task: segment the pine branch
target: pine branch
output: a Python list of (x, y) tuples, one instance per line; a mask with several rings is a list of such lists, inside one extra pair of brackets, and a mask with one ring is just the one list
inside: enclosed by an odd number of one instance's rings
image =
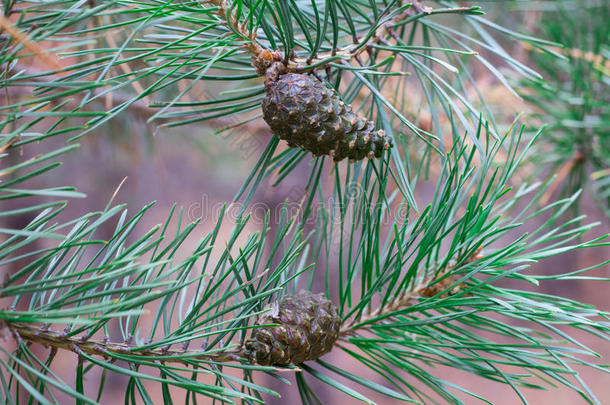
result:
[[(112, 342), (107, 339), (102, 340), (88, 339), (86, 335), (80, 336), (69, 336), (65, 333), (54, 331), (44, 327), (39, 327), (17, 322), (9, 322), (5, 320), (5, 327), (9, 329), (16, 341), (21, 342), (37, 343), (47, 347), (72, 351), (78, 355), (82, 353), (110, 358), (114, 355), (122, 355), (121, 359), (127, 361), (140, 359), (145, 360), (181, 363), (187, 365), (195, 361), (206, 361), (218, 363), (224, 362), (237, 361), (244, 357), (243, 350), (237, 347), (220, 349), (207, 352), (204, 348), (200, 350), (177, 350), (168, 348), (148, 349), (141, 349), (126, 342), (122, 343)], [(150, 342), (147, 346), (154, 343)]]
[(287, 71), (300, 73), (312, 70), (326, 67), (329, 63), (339, 60), (346, 62), (352, 59), (359, 60), (360, 55), (365, 52), (370, 53), (375, 45), (384, 44), (388, 44), (390, 39), (399, 37), (396, 29), (403, 25), (414, 21), (422, 17), (440, 14), (476, 13), (481, 7), (459, 7), (435, 9), (428, 6), (424, 6), (418, 1), (414, 1), (404, 10), (399, 12), (392, 17), (379, 24), (373, 32), (361, 38), (353, 37), (353, 44), (340, 47), (331, 51), (320, 53), (312, 58), (306, 58), (293, 56), (288, 62), (286, 67)]
[[(460, 278), (459, 274), (448, 275), (455, 269), (455, 263), (434, 273), (434, 275), (422, 281), (413, 288), (404, 291), (391, 302), (365, 314), (361, 314), (357, 317), (345, 323), (341, 327), (340, 336), (344, 340), (362, 330), (366, 330), (370, 328), (371, 324), (391, 318), (393, 315), (418, 303), (420, 299), (434, 297), (444, 292)], [(481, 248), (464, 261), (463, 265), (470, 263), (483, 257), (480, 254)], [(460, 290), (458, 286), (448, 293), (453, 294)]]
[[(398, 1), (398, 8), (399, 12), (379, 23), (374, 31), (361, 38), (353, 37), (353, 44), (337, 48), (327, 52), (320, 53), (312, 57), (298, 57), (294, 54), (290, 55), (284, 55), (284, 61), (287, 72), (302, 73), (316, 69), (323, 69), (330, 63), (340, 60), (344, 62), (354, 59), (359, 60), (360, 55), (365, 52), (371, 52), (373, 45), (377, 44), (386, 43), (389, 39), (398, 37), (395, 28), (427, 15), (443, 14), (472, 13), (478, 11), (481, 7), (459, 7), (435, 9), (424, 5), (419, 1), (410, 2), (406, 7), (402, 6), (402, 1)], [(219, 9), (214, 13), (219, 16), (227, 27), (243, 39), (247, 40), (246, 44), (242, 45), (252, 56), (259, 73), (263, 75), (273, 59), (278, 58), (277, 53), (270, 49), (264, 48), (256, 41), (256, 33), (246, 31), (247, 21), (239, 22), (236, 15), (236, 11), (231, 10), (226, 0), (207, 0), (203, 3), (211, 4)]]
[[(105, 95), (111, 94), (109, 101), (112, 103), (106, 107), (114, 108), (129, 103), (127, 110), (142, 119), (147, 119), (156, 113), (143, 99), (132, 102), (133, 95), (118, 90), (111, 93), (105, 93)], [(41, 70), (26, 66), (22, 66), (16, 63), (12, 70), (23, 71), (29, 75), (40, 76), (35, 79), (30, 81), (32, 85), (36, 84), (45, 85), (53, 82), (53, 78), (43, 76)], [(24, 86), (12, 86), (6, 88), (6, 92), (2, 96), (7, 98), (18, 97), (18, 98), (32, 96), (31, 88)], [(70, 98), (67, 103), (62, 100), (50, 100), (51, 105), (60, 105), (70, 108), (84, 108), (81, 105), (82, 98), (86, 95), (83, 93), (77, 93), (74, 98)], [(96, 99), (102, 102), (107, 103), (106, 99), (102, 99), (103, 94), (101, 89), (97, 89), (92, 92), (90, 99)], [(7, 105), (12, 104), (7, 99)]]
[[(70, 336), (65, 332), (59, 332), (51, 330), (48, 324), (43, 327), (34, 326), (26, 323), (14, 322), (7, 319), (0, 321), (0, 328), (7, 328), (13, 335), (17, 342), (27, 342), (40, 344), (46, 347), (71, 351), (79, 355), (83, 353), (90, 355), (98, 355), (106, 358), (121, 354), (121, 359), (127, 361), (141, 359), (181, 363), (187, 365), (195, 361), (206, 361), (218, 363), (240, 361), (247, 361), (247, 356), (243, 345), (219, 349), (209, 352), (205, 350), (172, 349), (168, 347), (153, 349), (141, 349), (127, 341), (122, 343), (112, 342), (107, 338), (100, 340), (92, 339), (86, 334), (79, 336)], [(451, 265), (409, 290), (404, 292), (391, 303), (350, 321), (344, 322), (341, 326), (339, 340), (345, 340), (359, 331), (368, 329), (372, 323), (386, 320), (394, 314), (415, 304), (420, 298), (429, 298), (442, 293), (460, 277), (456, 274), (446, 277), (456, 266)], [(480, 255), (477, 250), (464, 264), (480, 259)], [(146, 346), (155, 346), (154, 342), (147, 342)]]
[[(495, 33), (536, 44), (549, 44), (481, 19), (477, 8), (455, 7), (455, 1), (435, 2), (445, 8), (429, 9), (420, 2), (250, 2), (223, 0), (175, 2), (109, 0), (84, 7), (75, 0), (26, 3), (14, 25), (36, 43), (54, 40), (50, 53), (72, 60), (55, 82), (58, 71), (13, 73), (7, 69), (0, 70), (0, 83), (16, 95), (33, 87), (33, 96), (0, 108), (4, 117), (0, 147), (5, 182), (0, 183), (0, 198), (24, 203), (0, 217), (26, 214), (34, 219), (17, 229), (1, 228), (0, 264), (16, 268), (0, 285), (0, 294), (14, 305), (0, 312), (0, 333), (11, 334), (19, 343), (13, 352), (0, 348), (0, 402), (26, 392), (41, 403), (52, 403), (56, 387), (80, 403), (96, 403), (84, 392), (89, 369), (127, 375), (126, 402), (153, 403), (145, 381), (161, 384), (165, 402), (171, 402), (170, 386), (221, 401), (263, 402), (262, 396), (279, 394), (254, 382), (253, 371), (274, 373), (280, 369), (254, 364), (253, 351), (244, 349), (259, 326), (270, 305), (300, 288), (317, 289), (324, 282), (327, 296), (338, 297), (324, 319), (330, 319), (333, 344), (389, 382), (383, 385), (314, 357), (315, 368), (306, 364), (293, 369), (304, 404), (315, 402), (316, 395), (304, 377), (315, 378), (361, 401), (372, 402), (352, 385), (405, 401), (464, 403), (455, 391), (481, 399), (431, 370), (435, 365), (457, 369), (478, 377), (510, 385), (522, 399), (520, 388), (562, 384), (593, 403), (597, 400), (573, 368), (587, 365), (603, 372), (603, 367), (582, 357), (593, 352), (565, 331), (572, 327), (603, 339), (610, 339), (609, 314), (582, 303), (538, 292), (500, 288), (495, 281), (509, 279), (537, 284), (542, 280), (602, 279), (586, 274), (607, 262), (559, 275), (534, 275), (525, 271), (531, 263), (563, 252), (608, 245), (600, 238), (577, 243), (594, 225), (581, 225), (582, 217), (556, 223), (578, 196), (572, 195), (543, 207), (536, 206), (552, 188), (551, 182), (513, 187), (510, 179), (531, 146), (518, 129), (501, 135), (482, 118), (484, 99), (471, 103), (469, 86), (479, 90), (464, 57), (480, 60), (498, 80), (511, 89), (495, 61), (482, 59), (479, 49), (498, 56), (523, 77), (539, 77), (535, 72), (510, 56)], [(261, 231), (244, 237), (247, 207), (264, 178), (278, 169), (282, 179), (308, 155), (299, 149), (280, 150), (274, 137), (237, 195), (246, 195), (243, 211), (227, 233), (220, 218), (192, 251), (178, 251), (190, 237), (198, 221), (184, 225), (183, 211), (171, 209), (164, 224), (138, 235), (146, 207), (130, 218), (122, 206), (61, 222), (56, 219), (68, 198), (83, 196), (70, 187), (30, 190), (28, 180), (54, 168), (61, 162), (47, 162), (77, 145), (22, 159), (16, 148), (36, 141), (44, 149), (46, 137), (75, 130), (85, 133), (126, 111), (141, 114), (160, 107), (148, 120), (171, 118), (177, 126), (257, 110), (265, 90), (251, 64), (263, 66), (270, 60), (286, 63), (287, 71), (302, 72), (327, 68), (327, 81), (341, 92), (340, 97), (397, 139), (388, 159), (329, 168), (321, 158), (314, 159), (295, 218), (284, 212), (276, 223), (267, 211)], [(76, 377), (59, 383), (52, 362), (58, 349), (77, 353)], [(0, 65), (19, 66), (26, 42), (0, 44)], [(430, 109), (433, 134), (422, 134), (409, 120), (412, 105)], [(227, 84), (222, 98), (206, 93), (203, 100), (187, 97), (205, 81)], [(437, 182), (433, 192), (419, 194), (423, 209), (416, 209), (412, 191), (423, 181)], [(465, 15), (463, 27), (424, 17), (444, 13)], [(112, 95), (106, 111), (85, 112), (91, 101)], [(30, 342), (52, 347), (47, 361), (28, 350)], [(111, 325), (116, 319), (122, 338), (97, 340)], [(78, 128), (66, 126), (68, 119), (85, 115), (94, 117)], [(189, 343), (209, 338), (210, 342), (199, 350), (188, 349)], [(51, 331), (47, 323), (71, 325), (62, 332)], [(519, 228), (534, 217), (537, 222), (530, 233)], [(213, 377), (210, 385), (196, 379), (201, 373)], [(32, 196), (51, 198), (51, 202), (31, 203)], [(143, 101), (155, 92), (158, 96), (150, 107)], [(412, 70), (412, 81), (402, 80), (403, 72)], [(99, 236), (100, 225), (115, 232)], [(133, 341), (144, 328), (148, 336)], [(244, 373), (224, 373), (229, 366)], [(296, 354), (299, 342), (287, 344)], [(415, 131), (423, 142), (406, 134)], [(448, 79), (437, 67), (450, 71)]]
[(202, 4), (210, 4), (218, 8), (215, 13), (224, 23), (228, 28), (243, 39), (247, 41), (246, 44), (241, 45), (256, 59), (265, 49), (256, 42), (256, 34), (253, 32), (248, 32), (246, 28), (248, 23), (248, 21), (239, 22), (236, 13), (236, 11), (230, 8), (226, 0), (203, 0)]
[[(83, 105), (81, 103), (85, 94), (79, 92), (69, 99), (65, 101), (57, 99), (50, 100), (50, 105), (58, 105), (69, 108), (77, 108), (84, 110), (96, 111), (96, 108), (91, 105), (93, 100), (102, 103), (110, 103), (109, 107), (112, 109), (124, 105), (128, 105), (126, 112), (132, 114), (139, 119), (145, 121), (154, 116), (158, 111), (143, 99), (133, 101), (133, 94), (128, 93), (118, 90), (108, 93), (101, 89), (97, 89), (92, 91), (87, 104)], [(13, 70), (26, 72), (28, 75), (39, 76), (35, 79), (31, 80), (32, 84), (36, 83), (42, 85), (53, 83), (52, 79), (42, 75), (43, 71), (30, 67), (26, 67), (16, 64), (13, 68)], [(27, 97), (31, 96), (31, 88), (24, 86), (12, 86), (5, 88), (6, 92), (0, 96), (9, 98), (7, 102), (7, 106), (11, 97)], [(220, 129), (236, 126), (236, 119), (225, 116), (220, 116), (210, 120), (209, 125)], [(154, 122), (162, 126), (171, 120), (166, 118), (160, 118)], [(240, 123), (246, 127), (252, 127), (253, 132), (259, 127), (250, 122)], [(110, 95), (112, 97), (104, 97)]]
[[(21, 44), (32, 52), (51, 68), (60, 70), (62, 67), (56, 57), (50, 55), (38, 44), (32, 41), (24, 34), (12, 24), (10, 20), (5, 17), (4, 15), (0, 14), (0, 32), (5, 31), (18, 43)], [(2, 41), (3, 37), (0, 37), (0, 41)]]

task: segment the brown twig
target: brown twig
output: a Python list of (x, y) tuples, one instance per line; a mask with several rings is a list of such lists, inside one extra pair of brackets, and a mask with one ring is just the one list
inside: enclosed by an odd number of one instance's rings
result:
[[(363, 53), (370, 50), (368, 44), (379, 43), (388, 37), (392, 37), (394, 25), (418, 14), (434, 14), (434, 9), (424, 5), (419, 1), (412, 1), (409, 8), (380, 25), (371, 37), (363, 38), (353, 38), (353, 43), (327, 52), (321, 53), (312, 58), (308, 57), (297, 57), (292, 54), (290, 58), (284, 57), (283, 60), (286, 66), (286, 72), (300, 73), (314, 69), (311, 65), (315, 65), (317, 69), (324, 69), (331, 61), (341, 60), (345, 61), (357, 58)], [(241, 36), (250, 39), (242, 46), (252, 55), (254, 60), (262, 58), (267, 58), (275, 53), (271, 49), (266, 49), (256, 42), (256, 33), (247, 31), (247, 20), (240, 24), (234, 12), (228, 12), (228, 5), (226, 0), (205, 0), (204, 2), (219, 8), (215, 13), (222, 19), (227, 27)], [(458, 7), (452, 10), (462, 11), (469, 10), (469, 7)], [(263, 75), (264, 71), (259, 70), (259, 74)], [(269, 62), (266, 67), (270, 66)]]
[(583, 162), (586, 156), (581, 152), (577, 151), (572, 158), (565, 162), (556, 172), (556, 178), (539, 200), (539, 205), (544, 206), (547, 204), (551, 197), (559, 186), (559, 185), (563, 183), (565, 179), (570, 173), (575, 166)]
[[(418, 15), (430, 15), (436, 12), (448, 12), (449, 9), (434, 9), (424, 5), (419, 1), (411, 1), (411, 6), (391, 19), (378, 26), (375, 32), (372, 36), (365, 40), (365, 38), (358, 39), (352, 44), (323, 53), (318, 54), (313, 58), (295, 58), (288, 63), (286, 68), (288, 72), (294, 72), (298, 73), (308, 71), (313, 69), (310, 65), (316, 65), (316, 68), (323, 68), (337, 58), (346, 61), (359, 57), (363, 52), (369, 52), (371, 48), (369, 45), (379, 44), (388, 39), (400, 37), (395, 32), (394, 27), (403, 21)], [(470, 7), (457, 7), (449, 10), (456, 12), (470, 10)]]
[(4, 154), (8, 148), (12, 147), (11, 146), (18, 138), (15, 137), (15, 138), (10, 139), (9, 141), (0, 146), (0, 154)]
[(57, 59), (49, 54), (36, 43), (32, 41), (9, 21), (4, 15), (0, 14), (0, 28), (8, 33), (16, 42), (21, 44), (41, 59), (42, 61), (56, 70), (62, 70), (63, 68)]
[[(445, 269), (426, 279), (407, 291), (404, 291), (391, 302), (368, 313), (362, 314), (351, 320), (344, 323), (341, 328), (340, 333), (340, 339), (345, 340), (348, 336), (356, 334), (360, 330), (365, 329), (377, 319), (381, 317), (384, 319), (390, 317), (396, 312), (410, 307), (416, 304), (422, 298), (428, 298), (436, 295), (444, 291), (459, 279), (459, 274), (448, 275), (455, 267), (455, 265), (450, 265)], [(473, 255), (468, 258), (464, 264), (468, 264), (483, 257), (480, 255), (481, 247)], [(454, 293), (453, 290), (448, 293)]]
[(287, 64), (287, 71), (302, 72), (312, 69), (308, 66), (318, 64), (320, 68), (326, 66), (326, 63), (320, 63), (327, 59), (329, 63), (338, 57), (344, 61), (359, 58), (361, 54), (370, 50), (368, 44), (378, 44), (387, 39), (387, 37), (392, 37), (394, 33), (393, 28), (395, 24), (408, 18), (420, 13), (425, 14), (431, 14), (434, 9), (422, 5), (420, 1), (413, 1), (411, 5), (408, 9), (382, 24), (378, 27), (373, 35), (365, 40), (364, 38), (359, 39), (355, 38), (352, 44), (332, 50), (328, 52), (318, 54), (315, 58), (295, 58)]
[(128, 343), (120, 343), (112, 342), (107, 339), (99, 340), (90, 339), (73, 336), (68, 336), (64, 333), (51, 330), (47, 328), (35, 326), (29, 324), (6, 321), (4, 327), (9, 329), (17, 341), (36, 343), (58, 349), (68, 350), (80, 354), (94, 355), (106, 357), (113, 357), (113, 355), (120, 355), (124, 361), (128, 357), (134, 360), (155, 360), (186, 364), (195, 360), (218, 362), (229, 362), (238, 361), (244, 356), (241, 348), (237, 347), (211, 352), (192, 350), (177, 350), (166, 348), (161, 348), (138, 350), (138, 346), (133, 346)]
[[(118, 49), (119, 47), (114, 37), (114, 31), (106, 31), (104, 36), (108, 44), (113, 48)], [(127, 76), (132, 76), (134, 75), (133, 71), (128, 63), (119, 63), (118, 66), (121, 71)], [(134, 90), (136, 94), (144, 94), (145, 90), (140, 82), (136, 80), (131, 82), (131, 85)], [(113, 96), (112, 91), (106, 94), (107, 100), (107, 105), (111, 105)], [(144, 104), (149, 104), (148, 97), (144, 96), (141, 99)], [(102, 17), (97, 15), (99, 23), (102, 23)], [(121, 59), (117, 59), (118, 62)]]
[[(565, 48), (553, 46), (546, 46), (544, 49), (576, 59), (583, 60), (592, 64), (607, 75), (610, 75), (610, 60), (603, 55), (595, 53), (591, 51), (585, 51), (578, 48)], [(539, 52), (544, 52), (544, 50), (535, 47), (528, 42), (522, 42), (522, 47), (527, 51), (531, 51), (535, 50)]]

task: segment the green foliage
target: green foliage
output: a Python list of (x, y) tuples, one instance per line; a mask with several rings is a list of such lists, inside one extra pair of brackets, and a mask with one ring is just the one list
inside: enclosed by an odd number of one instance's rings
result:
[[(304, 403), (321, 403), (310, 382), (317, 380), (369, 404), (372, 392), (410, 403), (463, 403), (465, 397), (482, 398), (439, 375), (436, 365), (452, 367), (492, 381), (510, 385), (524, 403), (523, 388), (569, 387), (590, 403), (601, 403), (574, 369), (586, 365), (606, 374), (609, 369), (596, 363), (596, 354), (569, 334), (575, 329), (609, 341), (609, 314), (579, 302), (534, 291), (504, 287), (498, 282), (509, 279), (534, 288), (543, 280), (605, 280), (592, 273), (609, 262), (552, 276), (532, 274), (528, 266), (540, 260), (576, 250), (608, 245), (604, 237), (593, 238), (586, 233), (596, 225), (563, 216), (579, 197), (577, 192), (543, 206), (537, 204), (553, 180), (514, 185), (510, 178), (524, 161), (531, 158), (540, 132), (525, 142), (523, 130), (497, 124), (465, 64), (478, 60), (501, 84), (511, 88), (503, 73), (483, 54), (501, 58), (518, 75), (533, 79), (541, 76), (511, 56), (501, 43), (518, 38), (536, 48), (556, 44), (532, 38), (486, 20), (479, 7), (458, 7), (452, 2), (434, 2), (432, 8), (396, 1), (281, 1), (189, 2), (64, 0), (22, 3), (4, 1), (4, 13), (19, 7), (14, 25), (34, 43), (57, 44), (46, 49), (66, 60), (62, 71), (27, 66), (28, 42), (9, 37), (0, 42), (0, 82), (12, 101), (0, 107), (0, 201), (18, 200), (19, 208), (0, 211), (2, 221), (26, 213), (35, 217), (25, 227), (1, 227), (0, 266), (18, 269), (0, 281), (0, 297), (12, 305), (0, 311), (0, 328), (16, 338), (16, 350), (0, 349), (0, 403), (60, 403), (59, 392), (79, 403), (97, 403), (103, 398), (109, 373), (126, 375), (125, 403), (157, 403), (147, 382), (161, 385), (164, 403), (171, 403), (174, 390), (187, 391), (187, 404), (199, 396), (224, 402), (261, 403), (276, 392), (256, 381), (261, 372), (288, 384), (292, 377)], [(140, 226), (150, 204), (133, 213), (110, 200), (104, 210), (69, 219), (68, 200), (84, 196), (72, 187), (28, 188), (29, 180), (52, 175), (65, 153), (77, 153), (75, 140), (131, 110), (146, 108), (149, 122), (165, 127), (190, 124), (238, 114), (240, 120), (226, 131), (259, 117), (264, 90), (250, 59), (262, 49), (280, 49), (296, 73), (321, 68), (319, 72), (359, 112), (395, 138), (396, 147), (381, 159), (336, 165), (295, 148), (280, 150), (278, 138), (272, 138), (235, 197), (245, 207), (233, 223), (223, 215), (191, 250), (196, 222), (184, 224), (182, 209), (173, 207), (164, 223), (146, 231)], [(243, 343), (268, 304), (303, 287), (311, 288), (323, 281), (327, 296), (338, 306), (343, 322), (338, 347), (358, 363), (378, 374), (387, 384), (373, 382), (326, 359), (282, 368), (250, 364), (243, 355)], [(286, 205), (275, 224), (268, 213), (259, 231), (248, 235), (248, 206), (256, 192), (272, 175), (277, 185), (308, 162), (310, 170), (299, 215), (291, 216)], [(62, 380), (53, 367), (59, 349), (76, 353), (74, 382)], [(36, 143), (45, 151), (32, 159), (21, 156)], [(44, 357), (29, 346), (31, 342), (51, 345)], [(112, 93), (115, 104), (110, 110), (101, 107), (100, 100)], [(418, 120), (424, 110), (430, 117), (430, 127), (421, 130)], [(415, 192), (431, 185), (434, 191), (428, 202)], [(68, 145), (55, 149), (52, 137), (68, 137)], [(109, 339), (114, 325), (120, 326), (120, 340)], [(23, 89), (33, 89), (33, 97), (14, 97)], [(218, 237), (224, 227), (230, 230), (226, 245)], [(542, 218), (542, 225), (527, 233), (524, 228)], [(108, 237), (99, 236), (102, 225), (114, 229)], [(204, 100), (188, 99), (196, 91), (205, 91)], [(88, 391), (92, 378), (99, 378), (96, 392)]]
[(610, 3), (589, 1), (579, 2), (563, 0), (556, 2), (554, 9), (543, 14), (539, 30), (541, 35), (562, 45), (563, 59), (552, 55), (533, 52), (532, 58), (538, 71), (543, 73), (545, 80), (523, 82), (521, 90), (525, 99), (540, 111), (533, 115), (550, 127), (536, 147), (536, 151), (532, 155), (532, 162), (540, 167), (548, 168), (551, 173), (562, 173), (560, 196), (568, 196), (585, 185), (606, 216), (610, 217), (610, 27)]

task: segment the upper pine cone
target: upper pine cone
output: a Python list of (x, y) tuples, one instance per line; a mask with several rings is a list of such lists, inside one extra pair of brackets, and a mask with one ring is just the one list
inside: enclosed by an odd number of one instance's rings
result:
[(313, 294), (308, 291), (302, 291), (295, 296), (284, 297), (280, 302), (272, 304), (271, 310), (262, 315), (255, 325), (278, 324), (278, 326), (259, 327), (255, 329), (252, 336), (245, 344), (247, 355), (251, 363), (257, 363), (261, 365), (281, 365), (298, 364), (305, 361), (317, 359), (331, 350), (339, 335), (341, 322), (335, 306), (321, 294)]
[(325, 86), (322, 82), (310, 76), (292, 73), (278, 74), (267, 75), (266, 88), (266, 96), (262, 102), (263, 116), (275, 135), (284, 140), (292, 147), (296, 146), (311, 152), (314, 156), (329, 155), (337, 162), (347, 157), (351, 160), (361, 160), (365, 158), (381, 157), (384, 150), (393, 146), (392, 139), (382, 130), (375, 130), (374, 123), (355, 114), (350, 106), (341, 101), (333, 91)]

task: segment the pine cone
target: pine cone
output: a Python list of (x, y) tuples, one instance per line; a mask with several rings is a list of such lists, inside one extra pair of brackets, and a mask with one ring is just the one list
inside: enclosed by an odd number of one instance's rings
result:
[(389, 149), (393, 145), (391, 137), (382, 130), (375, 130), (374, 123), (355, 114), (351, 107), (339, 99), (332, 89), (328, 88), (320, 81), (308, 75), (290, 73), (282, 74), (282, 66), (280, 62), (276, 62), (267, 70), (266, 95), (262, 103), (263, 115), (273, 133), (292, 147), (296, 146), (311, 152), (314, 156), (329, 155), (337, 162), (347, 157), (351, 160), (361, 160), (365, 158), (381, 157), (384, 150)]
[(321, 294), (313, 294), (308, 291), (302, 291), (295, 296), (284, 297), (279, 303), (273, 303), (270, 310), (262, 315), (255, 325), (278, 324), (277, 326), (262, 326), (254, 329), (252, 337), (245, 344), (247, 355), (251, 363), (257, 363), (261, 365), (279, 365), (298, 364), (305, 361), (317, 359), (331, 350), (339, 335), (341, 321), (339, 317), (335, 306)]

